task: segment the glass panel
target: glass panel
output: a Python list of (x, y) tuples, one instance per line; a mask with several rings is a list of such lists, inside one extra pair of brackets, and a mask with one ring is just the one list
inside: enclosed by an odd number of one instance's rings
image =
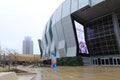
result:
[(50, 19), (49, 29), (49, 33), (51, 41), (51, 43), (53, 38), (52, 27), (52, 21)]
[(115, 52), (119, 51), (118, 50), (117, 43), (114, 32), (114, 27), (112, 21), (112, 15), (107, 15), (107, 16), (100, 18), (92, 22), (87, 24), (85, 27), (86, 42), (87, 44), (90, 55), (104, 55), (108, 54), (106, 55), (111, 54), (120, 54)]

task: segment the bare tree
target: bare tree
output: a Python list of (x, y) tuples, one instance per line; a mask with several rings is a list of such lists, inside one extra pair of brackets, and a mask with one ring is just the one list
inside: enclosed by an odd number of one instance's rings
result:
[(11, 66), (13, 63), (16, 69), (17, 66), (17, 59), (16, 55), (17, 53), (14, 49), (10, 49), (6, 48), (5, 50), (7, 55), (8, 55), (8, 59), (7, 62), (8, 60), (9, 70)]
[(0, 67), (1, 65), (4, 69), (5, 65), (5, 51), (1, 49), (0, 50), (0, 65), (1, 63)]

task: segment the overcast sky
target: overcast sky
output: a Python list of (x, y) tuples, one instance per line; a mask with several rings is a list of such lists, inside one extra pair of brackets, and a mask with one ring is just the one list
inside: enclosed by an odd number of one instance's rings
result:
[(34, 53), (41, 53), (39, 52), (38, 41), (36, 40), (41, 39), (43, 30), (48, 20), (53, 13), (56, 9), (64, 0), (0, 0), (0, 42), (2, 49), (6, 48), (15, 49), (17, 52), (22, 53), (22, 42), (25, 36), (31, 36), (32, 39), (34, 43)]

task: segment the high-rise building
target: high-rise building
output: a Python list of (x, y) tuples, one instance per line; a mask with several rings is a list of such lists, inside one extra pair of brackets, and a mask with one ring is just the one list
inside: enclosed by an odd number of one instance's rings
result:
[(31, 37), (28, 36), (24, 38), (26, 39), (23, 40), (23, 54), (33, 54), (33, 42), (31, 38)]

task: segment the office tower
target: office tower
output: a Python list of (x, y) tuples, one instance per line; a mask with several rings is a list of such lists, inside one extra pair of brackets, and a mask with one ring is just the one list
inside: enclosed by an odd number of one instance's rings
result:
[(33, 54), (33, 42), (31, 38), (31, 37), (28, 36), (24, 38), (26, 39), (23, 40), (23, 54)]

